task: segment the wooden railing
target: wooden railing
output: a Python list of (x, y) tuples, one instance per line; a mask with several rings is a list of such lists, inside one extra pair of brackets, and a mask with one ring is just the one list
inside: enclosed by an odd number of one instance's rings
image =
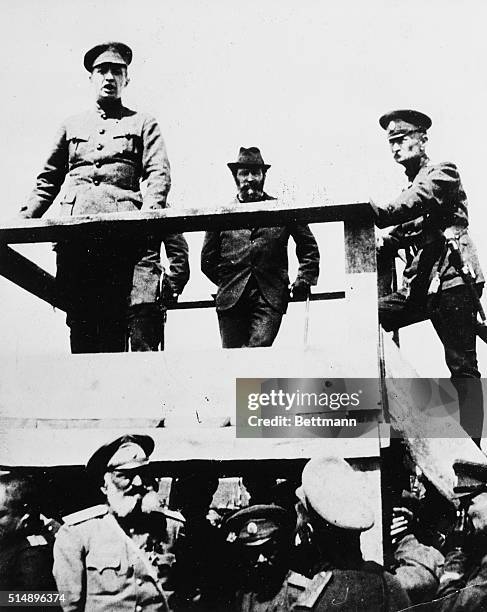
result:
[[(195, 232), (209, 229), (218, 230), (262, 226), (275, 226), (295, 222), (306, 223), (343, 221), (345, 233), (345, 252), (347, 272), (375, 272), (374, 232), (372, 211), (368, 205), (358, 203), (321, 206), (287, 206), (278, 201), (266, 201), (242, 206), (209, 208), (169, 209), (147, 212), (106, 214), (50, 219), (16, 219), (0, 226), (0, 274), (21, 287), (58, 308), (63, 309), (56, 297), (54, 278), (44, 270), (9, 246), (13, 244), (68, 241), (77, 239), (132, 238), (149, 234), (156, 236), (174, 232)], [(171, 307), (175, 309), (205, 308), (214, 306), (212, 300), (183, 301)], [(333, 299), (344, 299), (344, 292), (323, 292), (312, 295), (312, 300)]]

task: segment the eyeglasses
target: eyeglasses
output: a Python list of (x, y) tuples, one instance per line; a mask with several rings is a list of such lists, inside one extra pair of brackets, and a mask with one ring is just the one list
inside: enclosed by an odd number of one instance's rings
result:
[(153, 479), (153, 475), (151, 467), (147, 465), (137, 467), (123, 470), (124, 469), (116, 469), (116, 468), (109, 470), (115, 483), (122, 488), (128, 487), (132, 483), (136, 476), (139, 476), (142, 482), (147, 482)]

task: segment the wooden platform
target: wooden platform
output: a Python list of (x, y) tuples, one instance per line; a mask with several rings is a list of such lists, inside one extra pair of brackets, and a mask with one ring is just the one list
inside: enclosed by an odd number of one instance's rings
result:
[[(330, 342), (327, 350), (314, 346), (292, 350), (265, 348), (190, 351), (186, 352), (170, 351), (155, 353), (141, 353), (51, 356), (16, 359), (0, 358), (0, 422), (5, 427), (69, 427), (72, 420), (72, 427), (117, 427), (117, 420), (121, 426), (154, 426), (164, 419), (166, 428), (178, 428), (201, 424), (218, 427), (227, 419), (235, 425), (236, 378), (261, 380), (291, 378), (295, 379), (324, 378), (336, 379), (347, 378), (374, 377), (375, 371), (374, 363), (375, 351), (365, 346), (351, 360), (346, 347)], [(375, 394), (367, 405), (362, 404), (361, 409), (377, 411), (380, 407), (379, 379), (375, 378)]]

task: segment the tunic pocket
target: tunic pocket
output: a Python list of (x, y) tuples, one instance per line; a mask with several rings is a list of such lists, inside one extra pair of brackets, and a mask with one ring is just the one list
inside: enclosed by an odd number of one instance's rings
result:
[(73, 216), (73, 211), (76, 200), (76, 192), (73, 190), (71, 190), (66, 192), (60, 203), (61, 207), (61, 217)]
[(77, 162), (81, 159), (85, 158), (89, 151), (89, 147), (88, 143), (89, 139), (89, 134), (77, 132), (69, 135), (69, 156), (70, 166)]
[(129, 154), (129, 155), (136, 154), (138, 147), (138, 143), (139, 137), (137, 134), (130, 132), (123, 132), (125, 133), (115, 134), (113, 136), (115, 152), (122, 155)]
[(121, 592), (126, 585), (127, 580), (133, 572), (131, 566), (128, 566), (127, 560), (122, 560), (121, 555), (108, 556), (106, 553), (102, 555), (88, 555), (86, 560), (87, 574), (87, 589), (89, 593), (93, 594), (116, 593)]

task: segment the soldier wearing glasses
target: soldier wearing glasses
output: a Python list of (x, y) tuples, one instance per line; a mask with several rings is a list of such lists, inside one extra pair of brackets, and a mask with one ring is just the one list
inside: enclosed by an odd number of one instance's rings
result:
[(98, 449), (88, 462), (87, 469), (92, 479), (98, 482), (107, 503), (69, 515), (57, 535), (54, 550), (54, 575), (59, 592), (65, 594), (64, 611), (110, 610), (168, 611), (168, 598), (171, 567), (175, 559), (172, 552), (182, 521), (177, 520), (176, 515), (161, 509), (156, 490), (157, 486), (149, 470), (149, 457), (154, 448), (154, 441), (146, 435), (125, 435)]

